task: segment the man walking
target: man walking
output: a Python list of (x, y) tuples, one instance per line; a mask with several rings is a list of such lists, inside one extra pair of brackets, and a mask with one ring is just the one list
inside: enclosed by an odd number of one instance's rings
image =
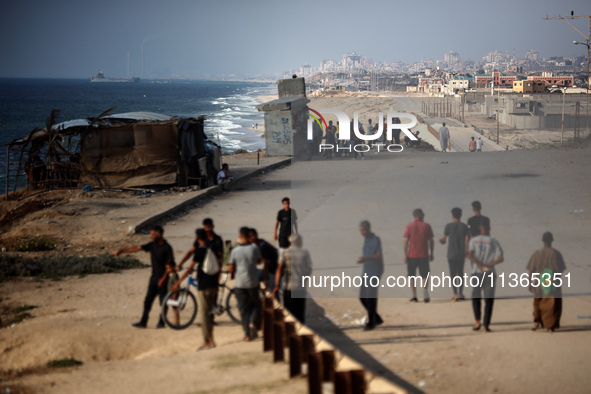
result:
[(463, 278), (464, 270), (465, 257), (467, 253), (467, 245), (470, 239), (468, 226), (460, 221), (462, 213), (461, 208), (454, 208), (451, 210), (452, 216), (452, 222), (447, 224), (444, 231), (444, 235), (439, 240), (441, 244), (445, 244), (449, 236), (449, 240), (447, 256), (450, 270), (450, 275), (452, 279), (453, 296), (452, 301), (456, 301), (459, 299), (465, 299), (463, 292), (464, 283), (457, 287), (454, 282), (455, 277)]
[(424, 284), (424, 300), (427, 304), (430, 300), (428, 289), (428, 275), (430, 271), (429, 262), (433, 261), (434, 241), (434, 237), (432, 229), (430, 225), (424, 222), (424, 212), (420, 209), (415, 209), (413, 212), (414, 221), (407, 224), (404, 234), (403, 248), (404, 254), (404, 261), (407, 266), (408, 273), (412, 294), (411, 302), (418, 302), (416, 291), (416, 271), (418, 270)]
[(281, 252), (275, 278), (276, 285), (273, 291), (273, 298), (276, 298), (282, 276), (284, 278), (283, 293), (283, 299), (284, 307), (298, 320), (304, 324), (305, 322), (306, 293), (306, 289), (303, 285), (302, 280), (303, 276), (310, 276), (312, 272), (312, 262), (308, 251), (302, 248), (303, 239), (299, 234), (294, 234), (290, 236), (291, 247)]
[[(552, 332), (556, 329), (560, 327), (560, 321), (562, 310), (562, 296), (561, 287), (554, 286), (555, 274), (561, 274), (566, 268), (561, 252), (551, 247), (554, 240), (552, 233), (548, 232), (543, 234), (542, 241), (544, 246), (533, 254), (528, 262), (527, 269), (530, 274), (530, 284), (529, 289), (534, 295), (534, 326), (532, 330), (536, 330), (539, 328), (545, 328), (548, 332)], [(532, 287), (535, 278), (539, 279), (539, 286)]]
[(439, 135), (441, 151), (446, 152), (450, 144), (450, 134), (445, 122), (444, 121), (442, 126), (439, 130)]
[(474, 138), (475, 137), (471, 137), (471, 139), (469, 143), (469, 151), (471, 152), (475, 152), (477, 144)]
[(481, 215), (482, 207), (480, 201), (473, 201), (472, 205), (474, 216), (468, 219), (467, 224), (470, 230), (470, 234), (472, 238), (473, 237), (480, 235), (480, 224), (486, 224), (490, 229), (490, 220), (488, 217)]
[(364, 239), (364, 243), (361, 257), (357, 261), (358, 264), (363, 264), (363, 272), (362, 277), (367, 278), (367, 280), (361, 288), (360, 293), (360, 300), (367, 312), (368, 316), (368, 321), (362, 330), (372, 330), (378, 325), (383, 323), (381, 316), (377, 313), (378, 287), (371, 286), (371, 278), (376, 277), (380, 279), (384, 271), (382, 250), (380, 238), (371, 232), (371, 226), (369, 222), (365, 220), (359, 224), (359, 230)]
[(293, 233), (297, 234), (297, 216), (296, 211), (290, 208), (290, 199), (286, 197), (282, 199), (283, 209), (278, 212), (274, 232), (274, 239), (278, 241), (280, 249), (287, 249), (289, 246), (289, 236)]
[(480, 136), (479, 136), (477, 141), (476, 142), (476, 151), (478, 152), (482, 152), (483, 141), (482, 140)]
[[(494, 302), (496, 273), (495, 265), (504, 262), (503, 251), (498, 241), (490, 236), (490, 225), (486, 222), (480, 223), (480, 234), (469, 241), (469, 257), (472, 263), (472, 277), (478, 277), (478, 286), (473, 286), (472, 297), (473, 310), (475, 319), (473, 330), (478, 331), (482, 326), (485, 332), (490, 332), (489, 326), (490, 326)], [(481, 302), (482, 294), (484, 294), (485, 304), (484, 318), (481, 324)]]
[(259, 281), (263, 282), (266, 290), (272, 293), (275, 287), (275, 277), (278, 261), (279, 254), (277, 249), (265, 240), (259, 238), (257, 230), (252, 227), (249, 232), (249, 241), (250, 243), (259, 247), (260, 252), (264, 265), (263, 269), (259, 273)]
[(248, 341), (255, 340), (258, 336), (256, 325), (259, 317), (261, 302), (259, 298), (259, 288), (258, 273), (256, 265), (261, 261), (261, 257), (259, 249), (256, 245), (250, 244), (248, 240), (249, 236), (249, 228), (243, 226), (239, 232), (238, 244), (231, 252), (228, 269), (231, 274), (235, 274), (236, 280), (235, 287), (235, 291), (237, 299), (245, 336), (243, 340)]
[[(163, 276), (166, 270), (165, 266), (167, 261), (175, 262), (172, 248), (163, 237), (164, 230), (161, 226), (157, 225), (150, 228), (150, 234), (151, 242), (143, 245), (139, 245), (120, 249), (111, 253), (116, 257), (124, 253), (135, 253), (142, 250), (150, 253), (152, 272), (149, 281), (148, 290), (145, 298), (142, 317), (140, 321), (132, 324), (133, 327), (140, 328), (146, 328), (151, 308), (156, 296), (158, 296), (160, 305), (161, 305), (166, 295), (167, 289), (165, 286), (159, 287), (158, 282)], [(161, 315), (156, 328), (164, 328), (165, 326)]]

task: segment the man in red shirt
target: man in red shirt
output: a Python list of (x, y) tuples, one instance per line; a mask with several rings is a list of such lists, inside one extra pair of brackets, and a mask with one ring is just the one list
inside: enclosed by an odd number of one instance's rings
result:
[[(428, 290), (429, 261), (433, 261), (434, 237), (431, 226), (423, 221), (424, 217), (424, 212), (420, 209), (415, 209), (413, 212), (414, 221), (407, 224), (404, 234), (403, 251), (404, 249), (404, 261), (407, 266), (410, 285), (412, 292), (411, 302), (418, 302), (416, 294), (416, 283), (423, 282), (424, 288), (424, 300), (427, 304), (430, 300)], [(417, 267), (420, 275), (423, 280), (418, 282), (416, 275)]]

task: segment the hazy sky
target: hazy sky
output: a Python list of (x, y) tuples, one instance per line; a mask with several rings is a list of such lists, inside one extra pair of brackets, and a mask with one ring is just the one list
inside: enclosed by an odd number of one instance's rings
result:
[[(445, 52), (452, 50), (460, 53), (463, 59), (479, 60), (493, 49), (511, 53), (514, 49), (522, 59), (526, 50), (536, 49), (540, 57), (585, 55), (586, 47), (571, 43), (584, 38), (562, 21), (541, 19), (546, 16), (569, 15), (572, 9), (576, 15), (591, 15), (591, 0), (439, 1), (279, 1), (248, 1), (56, 0), (3, 0), (0, 15), (0, 77), (60, 77), (87, 78), (102, 69), (107, 76), (119, 77), (127, 75), (127, 54), (129, 50), (131, 73), (140, 77), (142, 42), (144, 49), (144, 77), (183, 77), (216, 76), (224, 74), (253, 75), (271, 74), (297, 68), (307, 62), (317, 67), (322, 59), (340, 60), (344, 53), (355, 51), (376, 61), (418, 62), (423, 58), (442, 59)], [(586, 35), (588, 25), (586, 19), (573, 22)]]

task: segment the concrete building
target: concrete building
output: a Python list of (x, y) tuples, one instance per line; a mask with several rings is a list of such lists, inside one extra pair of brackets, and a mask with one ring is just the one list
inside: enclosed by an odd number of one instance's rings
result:
[(303, 151), (305, 155), (308, 112), (307, 104), (310, 100), (306, 98), (305, 82), (304, 78), (294, 78), (278, 80), (278, 99), (255, 106), (260, 111), (264, 111), (264, 119), (266, 150), (266, 156), (290, 155), (301, 156)]
[(454, 95), (461, 91), (465, 90), (469, 88), (470, 80), (468, 79), (450, 79), (443, 87), (442, 92), (446, 95)]
[(538, 52), (532, 49), (526, 52), (525, 57), (526, 60), (534, 61), (538, 61)]
[(513, 93), (540, 93), (545, 91), (545, 85), (544, 81), (522, 80), (518, 81), (513, 81)]
[(503, 75), (499, 72), (494, 72), (490, 74), (478, 74), (474, 76), (474, 83), (476, 87), (480, 87), (485, 86), (493, 82), (495, 86), (513, 86), (513, 82), (516, 80), (516, 76), (511, 76)]
[(354, 70), (355, 69), (362, 68), (363, 64), (362, 63), (362, 56), (357, 54), (354, 52), (352, 53), (343, 55), (343, 58), (341, 63), (343, 68), (343, 70), (348, 71)]
[(562, 124), (563, 99), (565, 99), (565, 110), (564, 125), (565, 129), (572, 129), (575, 125), (576, 121), (575, 112), (575, 106), (580, 108), (579, 123), (580, 127), (585, 127), (585, 112), (586, 98), (584, 94), (568, 94), (564, 96), (561, 94), (531, 94), (527, 95), (507, 94), (501, 94), (500, 97), (496, 95), (485, 95), (484, 113), (488, 116), (494, 117), (498, 115), (500, 122), (516, 129), (560, 129)]
[(573, 86), (574, 82), (574, 76), (554, 76), (552, 72), (543, 72), (542, 75), (528, 76), (527, 79), (531, 81), (541, 81), (545, 83), (545, 86), (552, 86), (552, 85), (569, 87)]
[(461, 58), (459, 53), (450, 51), (450, 52), (444, 54), (444, 60), (447, 64), (451, 66), (459, 62), (460, 62)]

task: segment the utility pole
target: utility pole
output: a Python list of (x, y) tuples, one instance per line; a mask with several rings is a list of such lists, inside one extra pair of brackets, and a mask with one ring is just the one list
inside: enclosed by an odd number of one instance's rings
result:
[(497, 88), (497, 114), (496, 118), (497, 122), (497, 144), (499, 144), (499, 133), (500, 123), (499, 125), (500, 119), (500, 85), (499, 83), (499, 88)]
[[(587, 100), (586, 107), (586, 125), (587, 135), (589, 135), (589, 109), (590, 101), (589, 103), (590, 88), (589, 84), (590, 78), (590, 68), (591, 46), (590, 40), (591, 38), (591, 16), (575, 16), (573, 11), (570, 16), (562, 17), (563, 16), (553, 17), (545, 17), (546, 20), (556, 19), (560, 19), (564, 21), (576, 31), (584, 37), (586, 42), (583, 43), (575, 41), (572, 43), (580, 45), (586, 45), (587, 49), (587, 65), (586, 96)], [(567, 19), (583, 19), (588, 18), (588, 34), (586, 35), (584, 34), (571, 24)]]
[(561, 131), (561, 146), (563, 145), (564, 127), (564, 121), (565, 103), (565, 99), (566, 87), (563, 87), (562, 89), (563, 95), (562, 112)]

